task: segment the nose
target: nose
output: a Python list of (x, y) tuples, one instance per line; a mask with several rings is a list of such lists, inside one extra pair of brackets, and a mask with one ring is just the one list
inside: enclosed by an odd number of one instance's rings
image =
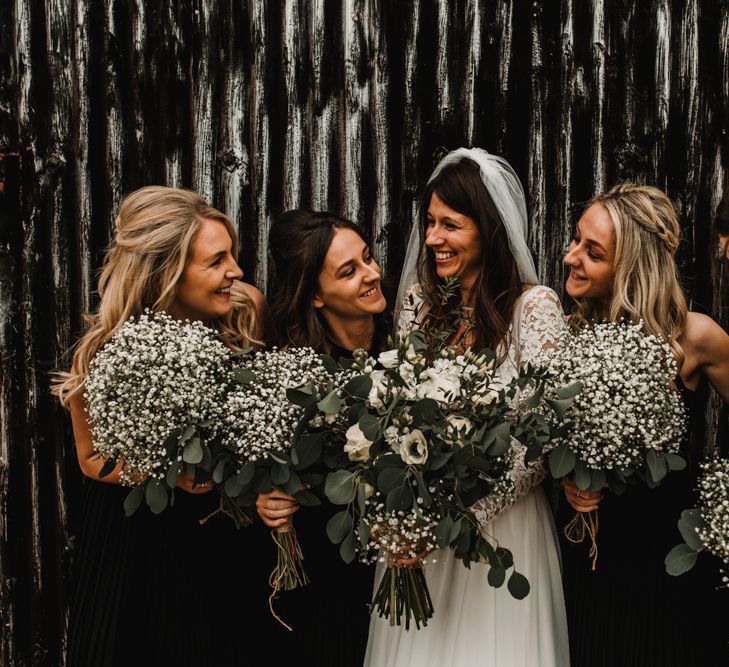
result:
[(442, 242), (438, 229), (438, 225), (433, 224), (426, 227), (425, 232), (425, 245), (429, 247), (433, 247), (441, 244)]
[(579, 261), (577, 248), (579, 247), (573, 239), (568, 248), (567, 252), (562, 261), (567, 265), (571, 267), (577, 265)]
[(378, 263), (373, 259), (370, 264), (366, 265), (367, 271), (365, 275), (365, 281), (370, 282), (374, 282), (378, 281), (381, 277), (381, 271)]
[(231, 258), (231, 259), (225, 273), (225, 277), (228, 279), (241, 279), (243, 276), (243, 272), (235, 260)]

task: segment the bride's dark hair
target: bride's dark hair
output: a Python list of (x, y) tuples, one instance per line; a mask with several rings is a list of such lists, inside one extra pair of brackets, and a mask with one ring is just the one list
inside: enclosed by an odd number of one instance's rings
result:
[[(337, 229), (350, 229), (368, 242), (361, 228), (353, 222), (327, 212), (315, 212), (304, 210), (290, 210), (279, 216), (272, 225), (269, 234), (269, 250), (273, 263), (273, 274), (268, 295), (273, 319), (276, 344), (281, 347), (311, 347), (320, 352), (331, 352), (332, 343), (326, 323), (312, 303), (324, 261)], [(390, 327), (388, 315), (387, 311), (374, 316), (375, 328), (373, 351), (384, 350)]]
[[(437, 274), (434, 255), (425, 245), (425, 232), (428, 226), (428, 210), (433, 192), (451, 208), (475, 221), (479, 229), (482, 253), (480, 270), (470, 292), (470, 303), (473, 307), (473, 328), (471, 345), (477, 349), (487, 347), (495, 351), (502, 342), (508, 345), (508, 334), (515, 303), (523, 290), (517, 265), (509, 246), (507, 232), (497, 208), (482, 180), (478, 164), (466, 157), (456, 162), (445, 165), (434, 179), (428, 183), (422, 196), (420, 206), (420, 229), (421, 237), (418, 278), (425, 297), (432, 304), (437, 303), (436, 289), (441, 280)], [(446, 319), (455, 311), (454, 304), (447, 304), (432, 311), (435, 316)]]

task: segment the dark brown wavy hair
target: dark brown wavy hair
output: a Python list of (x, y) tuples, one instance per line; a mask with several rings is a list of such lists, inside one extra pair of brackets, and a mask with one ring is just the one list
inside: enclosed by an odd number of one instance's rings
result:
[[(500, 215), (481, 178), (479, 165), (466, 157), (459, 161), (446, 165), (426, 187), (420, 202), (420, 224), (421, 240), (419, 264), (419, 279), (425, 297), (432, 304), (436, 304), (436, 286), (443, 281), (437, 275), (434, 253), (425, 246), (425, 232), (428, 226), (428, 210), (433, 192), (452, 209), (473, 219), (478, 226), (482, 247), (481, 266), (469, 296), (469, 305), (473, 307), (472, 318), (473, 324), (471, 345), (477, 349), (486, 347), (496, 351), (501, 343), (508, 345), (508, 334), (516, 301), (523, 290), (516, 262), (510, 249), (506, 230)], [(434, 306), (433, 312), (439, 319), (457, 315), (456, 303)]]
[[(274, 270), (268, 295), (273, 319), (276, 344), (281, 347), (298, 347), (309, 346), (320, 352), (330, 352), (333, 344), (326, 323), (318, 310), (312, 305), (323, 263), (337, 229), (349, 229), (358, 234), (363, 240), (368, 241), (361, 228), (353, 222), (327, 212), (315, 212), (304, 210), (290, 210), (279, 216), (272, 226), (269, 235), (269, 248)], [(387, 337), (390, 331), (390, 319), (387, 310), (374, 316), (375, 330), (373, 341), (373, 351), (381, 351), (386, 348)]]

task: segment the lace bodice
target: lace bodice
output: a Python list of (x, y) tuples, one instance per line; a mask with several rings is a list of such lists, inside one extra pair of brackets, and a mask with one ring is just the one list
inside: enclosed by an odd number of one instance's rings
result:
[[(551, 349), (555, 349), (566, 323), (564, 313), (558, 297), (554, 291), (545, 286), (538, 285), (524, 292), (516, 302), (513, 319), (509, 332), (509, 346), (506, 357), (496, 370), (497, 381), (505, 385), (517, 374), (520, 367), (537, 361), (540, 356)], [(470, 508), (483, 528), (499, 516), (507, 509), (541, 483), (546, 474), (543, 458), (524, 464), (525, 447), (514, 438), (513, 446), (518, 449), (515, 466), (512, 471), (514, 486), (514, 494), (496, 504), (484, 498)], [(415, 329), (423, 319), (425, 304), (419, 285), (415, 285), (405, 296), (398, 321), (398, 329), (408, 331)], [(499, 358), (505, 353), (503, 347), (496, 352)]]

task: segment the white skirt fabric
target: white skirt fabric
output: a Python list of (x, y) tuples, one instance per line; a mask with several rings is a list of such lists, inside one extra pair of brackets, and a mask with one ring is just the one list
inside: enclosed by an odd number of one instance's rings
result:
[[(488, 534), (513, 553), (516, 569), (530, 580), (530, 592), (522, 601), (512, 598), (505, 584), (496, 590), (487, 581), (488, 566), (473, 563), (468, 570), (450, 549), (436, 552), (437, 563), (427, 563), (424, 569), (434, 607), (434, 617), (418, 631), (412, 623), (409, 632), (402, 626), (391, 627), (388, 620), (372, 613), (365, 665), (371, 667), (569, 667), (567, 624), (562, 585), (558, 542), (553, 519), (541, 487), (537, 487), (489, 525)], [(384, 565), (379, 564), (374, 585), (379, 582)]]

